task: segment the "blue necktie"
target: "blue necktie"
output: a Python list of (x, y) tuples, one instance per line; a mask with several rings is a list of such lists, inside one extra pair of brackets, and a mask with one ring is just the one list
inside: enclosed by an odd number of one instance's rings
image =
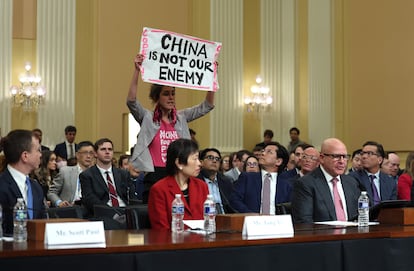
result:
[(32, 192), (31, 185), (29, 177), (26, 177), (27, 195), (27, 206), (29, 219), (33, 219), (33, 197)]

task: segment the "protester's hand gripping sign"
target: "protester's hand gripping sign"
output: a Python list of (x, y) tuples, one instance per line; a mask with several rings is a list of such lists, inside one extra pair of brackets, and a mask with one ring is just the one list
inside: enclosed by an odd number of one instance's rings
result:
[(140, 53), (145, 56), (141, 68), (142, 80), (146, 82), (185, 88), (209, 91), (216, 91), (219, 87), (217, 76), (217, 65), (216, 61), (221, 48), (221, 43), (217, 42), (200, 39), (198, 38), (163, 30), (148, 28), (144, 27), (141, 39), (141, 44)]

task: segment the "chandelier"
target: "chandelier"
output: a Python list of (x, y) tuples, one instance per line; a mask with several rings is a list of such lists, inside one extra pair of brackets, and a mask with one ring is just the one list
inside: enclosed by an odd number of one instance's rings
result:
[(246, 96), (244, 99), (244, 103), (247, 107), (247, 111), (250, 112), (254, 110), (258, 111), (262, 108), (264, 108), (270, 105), (273, 101), (272, 96), (269, 95), (269, 88), (265, 86), (262, 85), (262, 79), (259, 75), (256, 78), (256, 84), (252, 86), (251, 86), (250, 90), (251, 92), (251, 96)]
[(46, 92), (45, 87), (40, 84), (41, 80), (41, 77), (30, 73), (32, 67), (30, 62), (27, 62), (25, 65), (26, 72), (19, 76), (20, 86), (14, 85), (10, 87), (11, 100), (13, 107), (21, 107), (25, 111), (36, 111), (40, 105), (44, 103), (45, 96)]

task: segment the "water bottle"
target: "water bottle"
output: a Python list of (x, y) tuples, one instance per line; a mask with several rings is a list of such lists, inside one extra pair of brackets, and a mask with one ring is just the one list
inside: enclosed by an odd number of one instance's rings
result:
[(175, 198), (172, 203), (172, 214), (171, 231), (174, 233), (179, 233), (184, 231), (184, 225), (183, 221), (184, 215), (184, 204), (182, 200), (181, 199), (181, 194), (175, 194)]
[(369, 199), (366, 191), (361, 191), (361, 194), (358, 200), (358, 226), (361, 227), (365, 227), (369, 225)]
[(15, 242), (22, 242), (27, 241), (27, 228), (26, 224), (27, 224), (28, 211), (24, 201), (23, 198), (18, 198), (17, 201), (16, 205), (14, 207), (13, 213), (14, 225), (13, 234), (13, 238)]
[(206, 199), (204, 203), (204, 229), (207, 235), (208, 234), (212, 234), (216, 232), (216, 224), (215, 220), (216, 214), (216, 205), (213, 199), (213, 195), (209, 194)]

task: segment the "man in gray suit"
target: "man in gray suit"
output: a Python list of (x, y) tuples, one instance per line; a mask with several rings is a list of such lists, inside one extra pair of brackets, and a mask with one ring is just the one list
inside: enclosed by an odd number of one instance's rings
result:
[(329, 138), (324, 141), (321, 147), (320, 160), (320, 166), (297, 181), (294, 186), (292, 201), (292, 215), (294, 223), (310, 223), (324, 221), (347, 220), (352, 220), (357, 216), (358, 208), (358, 198), (360, 194), (359, 184), (355, 178), (344, 175), (349, 157), (346, 147), (339, 139), (333, 138)]
[(81, 192), (79, 180), (79, 174), (83, 171), (90, 167), (94, 164), (94, 157), (95, 153), (94, 150), (93, 143), (89, 141), (84, 141), (79, 143), (79, 148), (76, 154), (77, 161), (77, 165), (73, 166), (65, 166), (60, 169), (58, 175), (54, 179), (50, 187), (48, 192), (47, 197), (51, 202), (52, 206), (61, 207), (67, 207), (79, 202), (81, 198)]

